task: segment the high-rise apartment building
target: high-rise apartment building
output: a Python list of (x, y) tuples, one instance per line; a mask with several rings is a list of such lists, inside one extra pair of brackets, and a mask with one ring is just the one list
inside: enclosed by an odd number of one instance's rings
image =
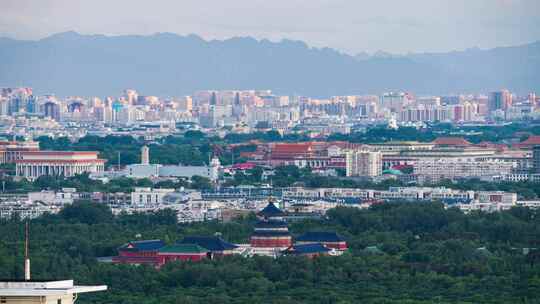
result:
[(441, 104), (441, 98), (437, 96), (427, 96), (423, 97), (419, 97), (417, 98), (415, 103), (418, 105), (431, 106), (440, 106)]
[(528, 102), (533, 105), (536, 105), (536, 100), (537, 98), (535, 93), (529, 93), (527, 97)]
[(346, 153), (346, 176), (359, 176), (374, 177), (382, 175), (382, 153), (364, 150), (351, 150)]
[(533, 170), (535, 174), (540, 174), (540, 146), (534, 146), (533, 151)]
[(8, 99), (4, 97), (0, 97), (0, 116), (9, 115), (9, 101)]
[(138, 94), (135, 90), (131, 89), (126, 89), (123, 96), (129, 105), (132, 105), (136, 103), (138, 99)]
[(488, 100), (488, 107), (489, 113), (490, 113), (497, 110), (502, 110), (504, 111), (509, 108), (512, 104), (512, 97), (511, 93), (507, 90), (500, 90), (502, 91), (494, 92), (490, 93)]
[(44, 115), (47, 117), (49, 117), (57, 121), (60, 121), (60, 106), (57, 102), (49, 101), (44, 104)]
[(402, 109), (407, 103), (407, 97), (405, 93), (386, 93), (382, 95), (381, 102), (382, 107), (385, 108), (389, 109), (391, 112), (395, 113), (399, 113)]
[(193, 109), (193, 102), (192, 97), (188, 96), (183, 96), (185, 97), (180, 98), (177, 100), (177, 104), (178, 110), (185, 111), (192, 111)]

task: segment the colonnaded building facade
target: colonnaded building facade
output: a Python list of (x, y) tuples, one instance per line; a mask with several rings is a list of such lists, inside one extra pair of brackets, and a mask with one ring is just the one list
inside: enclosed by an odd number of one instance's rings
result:
[(33, 180), (44, 175), (48, 175), (70, 177), (78, 174), (89, 173), (100, 173), (104, 171), (105, 160), (98, 157), (98, 152), (80, 151), (29, 151), (21, 154), (21, 159), (15, 160), (16, 166), (16, 176)]

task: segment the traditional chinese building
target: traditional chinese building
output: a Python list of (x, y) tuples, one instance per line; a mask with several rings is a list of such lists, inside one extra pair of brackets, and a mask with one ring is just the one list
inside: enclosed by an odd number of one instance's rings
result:
[(305, 256), (311, 258), (323, 255), (328, 255), (332, 250), (319, 243), (310, 243), (308, 244), (296, 244), (288, 248), (282, 252), (285, 255), (298, 255)]
[(160, 240), (145, 240), (141, 241), (132, 241), (125, 244), (118, 248), (119, 255), (113, 258), (113, 263), (128, 264), (136, 264), (159, 265), (159, 260), (158, 253), (161, 248), (165, 247), (165, 243)]
[(194, 244), (199, 246), (207, 250), (206, 256), (211, 259), (222, 256), (227, 255), (233, 254), (233, 250), (237, 248), (237, 246), (231, 243), (225, 241), (219, 237), (215, 236), (188, 236), (181, 241), (176, 244)]
[(285, 165), (294, 165), (300, 167), (310, 167), (316, 169), (345, 168), (345, 161), (343, 151), (357, 146), (357, 144), (336, 141), (334, 142), (310, 142), (288, 143), (282, 143), (258, 144), (256, 152), (242, 152), (241, 156), (249, 159), (255, 163), (260, 165), (264, 165), (274, 167)]
[(271, 201), (264, 209), (257, 213), (258, 221), (255, 225), (253, 234), (251, 235), (250, 242), (251, 247), (258, 248), (274, 248), (284, 250), (292, 245), (292, 237), (288, 229), (287, 223), (282, 218), (287, 214), (274, 205)]
[(157, 255), (157, 261), (159, 267), (169, 262), (176, 261), (200, 261), (208, 257), (207, 256), (208, 250), (198, 245), (194, 244), (176, 244), (174, 245), (166, 246), (159, 249)]
[(308, 232), (296, 238), (295, 243), (300, 245), (307, 244), (321, 244), (326, 247), (329, 248), (341, 251), (347, 250), (347, 244), (344, 238), (340, 236), (334, 232)]
[(531, 150), (536, 146), (540, 146), (540, 136), (536, 135), (530, 135), (526, 140), (519, 143), (514, 144), (513, 147), (521, 149), (527, 149)]

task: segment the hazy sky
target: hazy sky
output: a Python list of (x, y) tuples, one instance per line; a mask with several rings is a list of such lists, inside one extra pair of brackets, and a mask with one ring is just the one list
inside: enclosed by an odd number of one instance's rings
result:
[(498, 46), (515, 45), (540, 40), (540, 0), (220, 0), (0, 0), (0, 36), (24, 39), (38, 39), (54, 33), (71, 30), (86, 34), (151, 34), (157, 32), (171, 32), (179, 34), (196, 34), (208, 39), (221, 39), (236, 36), (248, 36), (278, 40), (282, 38), (302, 40), (313, 46), (328, 46), (350, 53), (382, 50), (396, 53), (458, 50), (473, 47), (488, 48)]

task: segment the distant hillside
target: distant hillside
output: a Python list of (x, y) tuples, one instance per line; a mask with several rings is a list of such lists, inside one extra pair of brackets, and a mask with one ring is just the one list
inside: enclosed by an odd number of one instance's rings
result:
[(65, 32), (37, 41), (23, 41), (0, 38), (0, 87), (22, 85), (34, 87), (38, 93), (55, 93), (59, 95), (116, 95), (126, 88), (135, 88), (143, 94), (166, 96), (191, 94), (194, 90), (209, 89), (271, 89), (280, 94), (294, 94), (324, 97), (334, 95), (347, 94), (379, 93), (391, 90), (407, 90), (422, 94), (439, 94), (461, 92), (481, 92), (505, 87), (518, 92), (540, 91), (540, 42), (520, 46), (499, 48), (488, 50), (473, 49), (460, 52), (398, 56), (382, 53), (371, 56), (364, 54), (350, 56), (328, 48), (311, 48), (302, 42), (286, 40), (276, 43), (265, 40), (258, 41), (252, 38), (234, 38), (222, 41), (206, 41), (195, 35), (183, 36), (165, 33), (148, 36), (126, 36), (80, 35), (74, 32)]

